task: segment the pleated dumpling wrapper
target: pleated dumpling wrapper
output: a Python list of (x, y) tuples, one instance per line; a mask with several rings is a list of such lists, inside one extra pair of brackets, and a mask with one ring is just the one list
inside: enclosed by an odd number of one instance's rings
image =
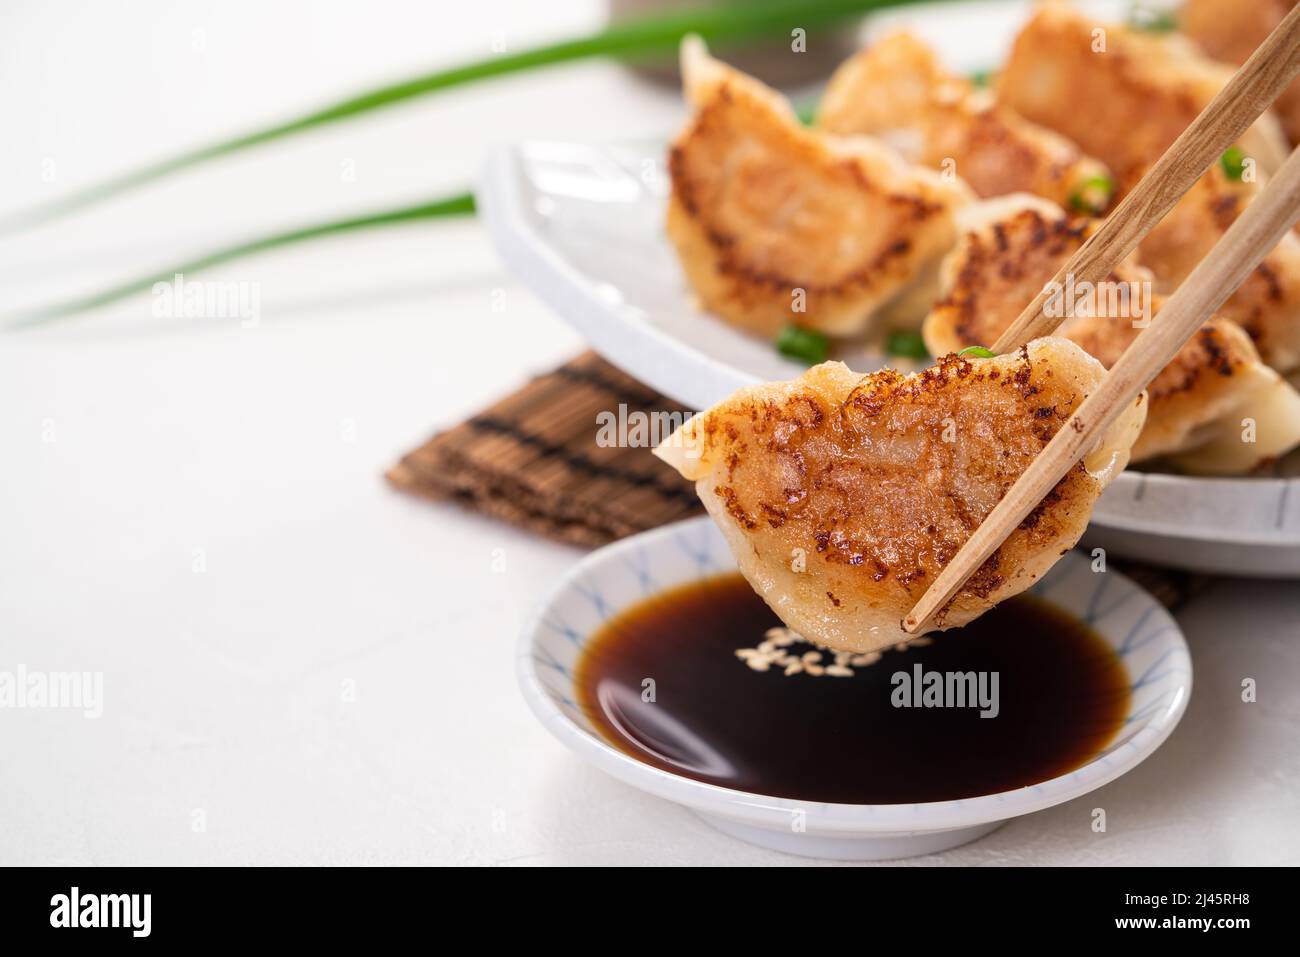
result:
[[(1244, 63), (1295, 4), (1297, 0), (1185, 0), (1178, 12), (1178, 29), (1194, 41), (1209, 57), (1226, 64), (1239, 65)], [(1292, 143), (1300, 143), (1300, 81), (1293, 81), (1273, 104), (1273, 109)]]
[[(1010, 355), (978, 360), (949, 355), (929, 369), (906, 376), (890, 369), (864, 376), (837, 362), (822, 363), (794, 381), (749, 387), (687, 421), (655, 453), (696, 485), (697, 493), (726, 538), (746, 579), (786, 624), (806, 638), (834, 650), (868, 652), (912, 639), (900, 622), (966, 540), (1104, 374), (1101, 364), (1068, 340), (1045, 337)], [(935, 624), (940, 629), (960, 626), (1028, 587), (1076, 543), (1103, 488), (1124, 466), (1145, 417), (1145, 394), (1118, 418), (1094, 451), (1072, 469), (940, 613)]]
[[(1040, 3), (1014, 42), (998, 81), (998, 99), (1024, 116), (1062, 134), (1108, 165), (1117, 179), (1118, 195), (1126, 194), (1231, 78), (1233, 67), (1206, 58), (1179, 32), (1156, 34), (1098, 21), (1085, 11), (1061, 2)], [(1277, 118), (1267, 111), (1254, 121), (1237, 143), (1240, 164), (1248, 163), (1256, 175), (1247, 175), (1244, 166), (1229, 173), (1231, 154), (1214, 164), (1145, 237), (1139, 248), (1142, 264), (1154, 273), (1158, 293), (1171, 294), (1215, 245), (1290, 153)], [(1220, 316), (1238, 323), (1251, 337), (1263, 361), (1283, 375), (1300, 368), (1300, 237), (1292, 232), (1281, 240), (1219, 310)], [(1259, 0), (1237, 4), (1238, 8), (1255, 8)]]
[(693, 292), (704, 307), (738, 328), (763, 336), (775, 336), (797, 313), (798, 325), (831, 335), (846, 336), (867, 332), (887, 311), (893, 320), (919, 322), (931, 297), (916, 290), (933, 281), (938, 261), (957, 239), (954, 211), (975, 198), (965, 182), (907, 162), (889, 146), (865, 136), (834, 136), (805, 128), (782, 95), (708, 55), (700, 38), (688, 37), (682, 44), (682, 69), (687, 96), (696, 111), (672, 146), (668, 160), (671, 183), (666, 229)]
[(1109, 201), (1109, 170), (1063, 136), (1022, 118), (986, 90), (944, 69), (932, 48), (903, 30), (886, 35), (841, 65), (832, 77), (817, 110), (816, 125), (819, 130), (842, 135), (863, 134), (885, 141), (911, 162), (953, 171), (983, 198), (1017, 192), (1031, 192), (1060, 203), (1100, 213)]
[[(1101, 20), (1075, 5), (1052, 0), (1037, 5), (1015, 39), (996, 80), (997, 99), (1027, 119), (1056, 131), (1108, 166), (1124, 191), (1131, 188), (1149, 165), (1155, 162), (1233, 76), (1234, 67), (1207, 58), (1180, 32), (1155, 33)], [(1283, 164), (1290, 151), (1277, 118), (1267, 111), (1253, 122), (1236, 144), (1268, 174)]]
[[(1255, 201), (1262, 187), (1260, 180), (1234, 179), (1225, 172), (1221, 163), (1214, 166), (1184, 195), (1138, 246), (1140, 261), (1156, 275), (1156, 292), (1171, 294), (1213, 248), (1250, 203)], [(1237, 323), (1248, 333), (1264, 362), (1284, 375), (1300, 368), (1300, 235), (1293, 231), (1285, 235), (1219, 309), (1218, 314)]]
[[(1300, 446), (1300, 392), (1262, 361), (1250, 337), (1235, 323), (1218, 314), (1204, 323), (1149, 385), (1147, 422), (1132, 451), (1132, 462), (1160, 459), (1182, 471), (1215, 475), (1244, 474)], [(1097, 227), (1096, 221), (1071, 217), (1047, 201), (1021, 194), (975, 204), (962, 214), (968, 231), (942, 264), (941, 298), (923, 324), (925, 344), (937, 356), (995, 341)], [(1048, 313), (1073, 312), (1056, 330), (1110, 368), (1150, 322), (1159, 322), (1165, 298), (1151, 292), (1151, 273), (1132, 255), (1120, 263), (1104, 283), (1059, 288), (1047, 304)]]

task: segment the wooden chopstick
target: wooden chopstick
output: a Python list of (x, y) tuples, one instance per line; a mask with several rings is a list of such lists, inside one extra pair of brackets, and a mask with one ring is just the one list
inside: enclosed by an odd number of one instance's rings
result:
[(1295, 6), (1189, 126), (1182, 133), (1098, 229), (1065, 264), (991, 347), (997, 355), (1012, 352), (1033, 339), (1050, 334), (1069, 314), (1052, 317), (1043, 314), (1052, 290), (1061, 288), (1071, 276), (1073, 284), (1101, 282), (1136, 247), (1175, 204), (1269, 106), (1300, 71), (1300, 5)]
[(1300, 217), (1300, 152), (1298, 148), (1165, 304), (1149, 327), (1145, 328), (997, 504), (936, 579), (902, 623), (906, 632), (918, 632), (954, 597), (967, 580), (1086, 452), (1092, 448), (1121, 412), (1130, 405), (1210, 315), (1228, 298)]

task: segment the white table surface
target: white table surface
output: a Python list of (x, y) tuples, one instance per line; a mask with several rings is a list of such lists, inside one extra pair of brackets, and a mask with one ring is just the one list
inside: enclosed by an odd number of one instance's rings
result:
[[(585, 766), (538, 727), (515, 690), (514, 645), (523, 616), (579, 552), (387, 488), (381, 474), (402, 452), (578, 350), (581, 342), (504, 273), (480, 228), (468, 220), (355, 235), (228, 265), (201, 278), (258, 283), (261, 321), (154, 319), (148, 294), (80, 318), (0, 339), (0, 669), (103, 672), (103, 717), (53, 710), (0, 710), (0, 864), (288, 863), (625, 864), (802, 863), (719, 835), (683, 810), (643, 795)], [(0, 12), (0, 212), (17, 209), (126, 167), (406, 72), (593, 26), (598, 4), (141, 2), (97, 5), (9, 1)], [(581, 138), (662, 136), (683, 116), (675, 95), (647, 87), (610, 65), (589, 63), (486, 84), (219, 163), (69, 220), (0, 240), (0, 313), (65, 297), (249, 234), (464, 189), (490, 145), (519, 137)], [(1300, 863), (1300, 625), (1294, 584), (1248, 582), (1218, 585), (1179, 615), (1194, 650), (1195, 692), (1181, 728), (1149, 762), (1099, 793), (1014, 823), (970, 846), (913, 863)], [(1259, 680), (1259, 702), (1240, 703), (1242, 678)], [(1107, 809), (1108, 833), (1089, 830), (1095, 806)]]

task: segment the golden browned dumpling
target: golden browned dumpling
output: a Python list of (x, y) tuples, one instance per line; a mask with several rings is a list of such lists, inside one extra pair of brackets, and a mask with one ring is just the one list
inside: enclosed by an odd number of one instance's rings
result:
[(903, 296), (950, 247), (956, 236), (952, 211), (973, 198), (964, 183), (944, 181), (938, 172), (910, 165), (889, 147), (865, 137), (839, 138), (804, 129), (782, 96), (708, 56), (700, 40), (691, 37), (682, 45), (683, 76), (694, 117), (672, 146), (669, 162), (672, 186), (666, 226), (688, 280), (704, 306), (739, 327), (770, 337), (793, 319), (801, 326), (840, 336), (863, 331), (878, 311)]
[[(1179, 27), (1213, 59), (1236, 65), (1243, 64), (1296, 4), (1296, 0), (1188, 0), (1178, 14)], [(1273, 108), (1292, 143), (1300, 143), (1300, 81), (1296, 81), (1278, 98)]]
[(1030, 191), (1068, 208), (1076, 204), (1091, 212), (1101, 212), (1109, 200), (1109, 173), (1103, 163), (1083, 155), (1079, 148), (1059, 134), (1024, 119), (1007, 106), (996, 102), (991, 91), (978, 90), (970, 83), (943, 70), (931, 48), (905, 32), (892, 33), (844, 63), (833, 76), (817, 111), (816, 127), (835, 134), (868, 134), (885, 141), (912, 162), (950, 171), (964, 179), (981, 198)]
[[(1157, 291), (1171, 293), (1206, 256), (1250, 201), (1259, 193), (1261, 183), (1232, 179), (1217, 164), (1184, 196), (1139, 246), (1141, 261), (1155, 273)], [(1266, 364), (1285, 374), (1300, 367), (1300, 238), (1293, 232), (1287, 234), (1221, 308), (1220, 314), (1238, 323), (1249, 334)]]
[[(1041, 6), (1018, 37), (999, 81), (999, 97), (1029, 118), (1069, 136), (1085, 150), (1110, 165), (1118, 177), (1120, 194), (1129, 190), (1208, 103), (1232, 74), (1232, 67), (1204, 58), (1185, 37), (1149, 34), (1096, 20), (1054, 1)], [(1250, 178), (1230, 178), (1221, 164), (1215, 164), (1140, 245), (1141, 260), (1154, 274), (1158, 292), (1172, 293), (1257, 193), (1266, 174), (1278, 167), (1288, 152), (1277, 118), (1266, 112), (1252, 126), (1238, 143), (1245, 158), (1253, 162)], [(1284, 374), (1300, 365), (1300, 237), (1287, 236), (1223, 307), (1220, 314), (1238, 323), (1250, 335), (1266, 364)]]
[[(1065, 339), (1046, 337), (1011, 356), (973, 360), (949, 356), (930, 369), (906, 377), (890, 369), (863, 377), (840, 363), (823, 363), (794, 381), (750, 387), (691, 419), (655, 452), (689, 479), (728, 541), (744, 576), (791, 629), (832, 649), (866, 652), (910, 639), (900, 621), (1105, 372), (1099, 362)], [(1146, 411), (1140, 399), (1113, 425), (1095, 451), (1070, 471), (938, 616), (939, 628), (960, 626), (1030, 585), (1079, 539), (1102, 488), (1123, 468)]]
[[(1149, 407), (1145, 426), (1132, 451), (1133, 461), (1176, 456), (1179, 468), (1206, 474), (1244, 473), (1300, 444), (1300, 396), (1285, 380), (1262, 363), (1248, 336), (1233, 322), (1217, 316), (1206, 322), (1148, 387)], [(941, 274), (944, 296), (924, 322), (923, 331), (927, 347), (936, 355), (994, 342), (1095, 228), (1095, 221), (1075, 219), (1027, 198), (1019, 209), (1004, 204), (992, 210), (986, 221), (969, 231), (946, 260)], [(1056, 330), (1110, 367), (1142, 331), (1133, 320), (1158, 322), (1163, 297), (1150, 292), (1151, 274), (1130, 257), (1116, 267), (1104, 286), (1073, 289), (1072, 316)], [(1242, 441), (1242, 422), (1248, 417), (1255, 421), (1254, 442)], [(1066, 312), (1064, 290), (1048, 306)], [(973, 225), (982, 205), (968, 209), (967, 218)]]
[[(1234, 72), (1232, 67), (1204, 58), (1187, 39), (1175, 34), (1152, 34), (1101, 21), (1064, 4), (1053, 2), (1041, 5), (1017, 37), (997, 84), (998, 98), (1026, 118), (1061, 133), (1113, 169), (1122, 187), (1130, 188), (1203, 109)], [(1277, 118), (1268, 112), (1253, 124), (1238, 145), (1268, 173), (1277, 169), (1289, 152)]]

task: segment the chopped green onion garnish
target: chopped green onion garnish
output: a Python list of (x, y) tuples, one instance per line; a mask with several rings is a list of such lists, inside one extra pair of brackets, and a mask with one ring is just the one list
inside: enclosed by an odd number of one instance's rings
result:
[(776, 340), (776, 348), (783, 355), (813, 365), (826, 361), (829, 350), (829, 340), (824, 334), (791, 324), (783, 328)]
[(1232, 180), (1239, 181), (1243, 180), (1246, 158), (1245, 153), (1238, 147), (1229, 147), (1221, 156), (1220, 163), (1226, 175)]
[(1078, 212), (1088, 214), (1096, 214), (1105, 210), (1109, 203), (1115, 188), (1114, 181), (1108, 176), (1098, 176), (1088, 177), (1074, 189), (1070, 196), (1071, 207)]
[(921, 359), (929, 358), (929, 353), (920, 332), (912, 330), (891, 330), (888, 335), (886, 348), (889, 355), (894, 356)]
[(976, 345), (964, 348), (957, 353), (958, 356), (966, 357), (987, 358), (993, 358), (997, 355), (986, 347)]
[(810, 127), (814, 124), (817, 105), (814, 101), (801, 104), (795, 105), (794, 109), (798, 118), (803, 125)]
[(981, 70), (973, 72), (969, 75), (968, 79), (971, 84), (978, 88), (988, 88), (991, 84), (994, 72), (990, 70)]
[(1163, 8), (1154, 8), (1143, 3), (1137, 3), (1131, 8), (1127, 21), (1128, 26), (1136, 30), (1149, 33), (1165, 33), (1172, 32), (1178, 29), (1177, 17), (1172, 10)]

